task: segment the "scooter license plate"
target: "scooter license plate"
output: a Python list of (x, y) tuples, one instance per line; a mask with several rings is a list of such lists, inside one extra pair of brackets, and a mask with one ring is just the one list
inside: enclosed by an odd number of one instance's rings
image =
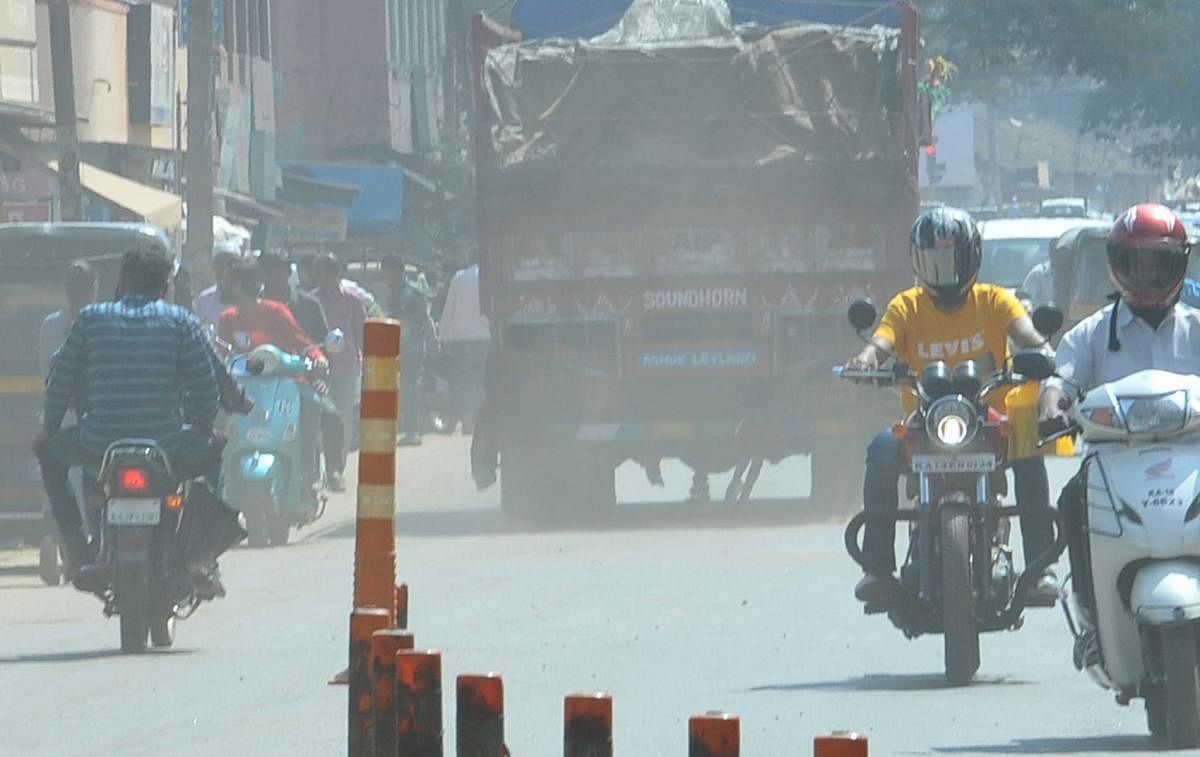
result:
[(938, 474), (971, 473), (984, 473), (996, 470), (997, 464), (996, 455), (989, 453), (978, 453), (965, 455), (930, 455), (926, 454), (914, 455), (912, 459), (912, 468), (915, 473)]
[(161, 518), (161, 499), (113, 499), (108, 502), (106, 519), (108, 524), (117, 525), (125, 525), (148, 526), (157, 525)]

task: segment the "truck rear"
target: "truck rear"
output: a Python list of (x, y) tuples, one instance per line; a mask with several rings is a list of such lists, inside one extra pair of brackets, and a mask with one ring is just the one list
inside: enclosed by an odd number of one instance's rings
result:
[(628, 458), (653, 468), (661, 458), (679, 458), (699, 472), (718, 472), (744, 461), (813, 455), (813, 497), (844, 501), (860, 483), (862, 454), (870, 429), (884, 426), (897, 407), (832, 381), (829, 368), (858, 349), (844, 317), (846, 303), (862, 295), (885, 301), (910, 281), (906, 233), (917, 211), (916, 148), (917, 16), (911, 5), (901, 3), (901, 29), (836, 27), (814, 24), (732, 28), (717, 14), (680, 23), (669, 40), (653, 32), (671, 24), (648, 23), (655, 4), (636, 2), (620, 25), (595, 40), (494, 43), (502, 38), (487, 24), (477, 23), (479, 131), (476, 145), (482, 306), (492, 325), (494, 347), (488, 385), (489, 433), (498, 441), (504, 509), (523, 515), (569, 505), (600, 511), (614, 505), (614, 468)]

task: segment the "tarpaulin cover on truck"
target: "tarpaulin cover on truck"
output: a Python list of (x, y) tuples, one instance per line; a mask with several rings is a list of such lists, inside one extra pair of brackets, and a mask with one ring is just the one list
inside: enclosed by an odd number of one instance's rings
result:
[(897, 81), (899, 32), (885, 27), (857, 28), (799, 23), (769, 29), (731, 26), (729, 10), (723, 0), (637, 0), (617, 26), (592, 40), (553, 39), (504, 45), (488, 52), (482, 80), (491, 129), (481, 167), (506, 187), (560, 191), (576, 184), (601, 191), (631, 184), (651, 191), (723, 174), (745, 174), (805, 183), (836, 178), (856, 166), (903, 174), (906, 157), (893, 132), (900, 107)]

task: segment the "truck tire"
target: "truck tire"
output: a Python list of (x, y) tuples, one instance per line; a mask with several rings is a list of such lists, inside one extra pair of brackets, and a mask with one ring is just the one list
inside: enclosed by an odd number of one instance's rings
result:
[(968, 684), (979, 667), (979, 634), (976, 624), (970, 560), (970, 538), (969, 511), (964, 507), (950, 506), (940, 510), (941, 590), (945, 675), (947, 682), (953, 686), (963, 686)]
[(500, 469), (501, 503), (503, 512), (508, 516), (528, 520), (547, 521), (565, 518), (591, 520), (608, 518), (616, 506), (615, 467), (607, 456), (597, 451), (576, 445), (565, 448), (542, 442), (510, 444), (502, 448)]
[(848, 514), (861, 508), (862, 488), (864, 465), (860, 455), (848, 453), (841, 445), (836, 445), (836, 450), (815, 450), (810, 453), (810, 504), (817, 513), (831, 516)]
[(563, 466), (562, 470), (569, 471), (572, 475), (571, 479), (564, 482), (564, 491), (574, 493), (572, 500), (576, 507), (577, 514), (588, 520), (602, 520), (611, 516), (616, 507), (615, 476), (615, 467), (606, 455), (599, 452), (580, 449), (571, 453), (574, 465)]
[(551, 450), (543, 445), (525, 442), (509, 441), (500, 450), (500, 471), (501, 509), (506, 516), (521, 520), (541, 518), (550, 509), (548, 500), (551, 495), (550, 488), (553, 478), (549, 472), (553, 467), (548, 458)]

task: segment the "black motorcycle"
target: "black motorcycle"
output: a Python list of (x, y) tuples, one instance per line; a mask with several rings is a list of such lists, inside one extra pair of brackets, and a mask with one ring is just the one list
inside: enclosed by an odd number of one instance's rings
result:
[(176, 620), (188, 618), (208, 596), (198, 591), (194, 576), (215, 564), (216, 556), (245, 537), (236, 513), (221, 502), (202, 479), (182, 480), (175, 474), (167, 454), (154, 440), (128, 439), (114, 442), (105, 452), (98, 477), (104, 524), (98, 567), (108, 578), (108, 588), (101, 593), (106, 616), (119, 615), (122, 653), (145, 653), (148, 639), (157, 648), (172, 646)]
[[(866, 569), (858, 534), (870, 518), (889, 528), (900, 520), (909, 522), (909, 546), (898, 577), (882, 576), (894, 600), (885, 608), (867, 607), (867, 613), (886, 611), (891, 621), (909, 638), (932, 633), (943, 634), (945, 674), (950, 685), (967, 685), (980, 666), (979, 633), (1020, 628), (1029, 592), (1045, 569), (1056, 561), (1065, 546), (1060, 526), (1054, 547), (1017, 576), (1009, 543), (1011, 517), (1020, 513), (1019, 507), (1000, 505), (1006, 490), (1007, 420), (991, 410), (984, 399), (992, 390), (1047, 378), (1054, 372), (1051, 357), (1039, 352), (1017, 353), (1003, 369), (985, 377), (973, 360), (950, 369), (944, 362), (932, 363), (917, 377), (905, 363), (897, 361), (889, 368), (872, 371), (834, 370), (845, 379), (869, 380), (883, 386), (899, 386), (919, 397), (919, 408), (893, 429), (901, 440), (910, 475), (906, 477), (907, 498), (915, 504), (892, 513), (861, 512), (852, 519), (845, 531), (845, 545), (851, 557)], [(848, 318), (860, 336), (875, 323), (877, 312), (871, 303), (861, 300), (850, 307)], [(1034, 318), (1043, 334), (1049, 328), (1054, 311)]]

